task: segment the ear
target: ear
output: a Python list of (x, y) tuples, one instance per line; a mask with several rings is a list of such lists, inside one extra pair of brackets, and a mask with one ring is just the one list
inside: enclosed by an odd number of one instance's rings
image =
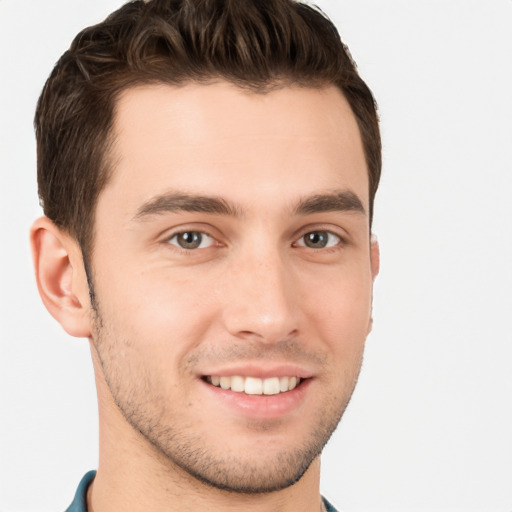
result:
[[(380, 250), (378, 241), (376, 236), (372, 232), (370, 243), (370, 259), (371, 271), (373, 282), (378, 275), (380, 268)], [(367, 333), (368, 334), (372, 331), (373, 323), (373, 314), (371, 313), (370, 315)]]
[(372, 233), (370, 243), (370, 250), (371, 270), (373, 281), (377, 276), (380, 269), (380, 250), (378, 241), (376, 235)]
[(61, 325), (68, 334), (78, 337), (91, 337), (91, 309), (88, 286), (81, 250), (75, 240), (46, 217), (41, 217), (33, 223), (30, 233), (30, 237), (37, 284), (40, 295), (45, 306), (50, 313)]

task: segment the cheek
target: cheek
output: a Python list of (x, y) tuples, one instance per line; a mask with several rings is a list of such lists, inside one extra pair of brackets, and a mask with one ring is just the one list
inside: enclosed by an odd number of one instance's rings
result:
[(215, 313), (214, 308), (217, 300), (205, 291), (205, 279), (193, 280), (173, 272), (163, 272), (149, 268), (145, 270), (127, 272), (119, 266), (98, 277), (97, 294), (102, 314), (108, 321), (117, 338), (123, 339), (137, 347), (141, 352), (161, 354), (159, 357), (180, 357), (203, 338)]
[(333, 350), (344, 352), (345, 357), (351, 353), (355, 358), (361, 354), (368, 331), (371, 314), (372, 290), (372, 281), (368, 272), (358, 272), (356, 273), (347, 273), (351, 278), (345, 278), (340, 274), (324, 281), (324, 285), (314, 295), (310, 295), (309, 308), (312, 323), (321, 333), (321, 337), (332, 346)]

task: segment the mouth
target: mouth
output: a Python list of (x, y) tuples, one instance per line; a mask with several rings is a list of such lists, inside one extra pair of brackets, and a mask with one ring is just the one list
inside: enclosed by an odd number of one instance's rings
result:
[(235, 417), (242, 417), (257, 420), (272, 420), (288, 418), (296, 418), (303, 407), (310, 403), (312, 394), (309, 390), (315, 379), (315, 374), (309, 370), (298, 366), (289, 364), (275, 365), (265, 368), (260, 365), (244, 364), (234, 368), (212, 369), (199, 376), (207, 395), (212, 399), (216, 411), (221, 411), (225, 407), (235, 413)]
[(234, 392), (249, 395), (277, 395), (289, 392), (295, 389), (305, 380), (295, 376), (290, 376), (262, 378), (253, 377), (249, 376), (245, 377), (236, 375), (230, 376), (207, 375), (202, 377), (202, 380), (213, 386), (226, 390), (230, 390)]

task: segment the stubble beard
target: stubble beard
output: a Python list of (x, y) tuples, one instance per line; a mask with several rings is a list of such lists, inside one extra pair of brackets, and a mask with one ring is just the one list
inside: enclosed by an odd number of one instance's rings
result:
[[(100, 362), (103, 374), (113, 399), (126, 421), (147, 441), (154, 451), (154, 455), (174, 479), (178, 473), (187, 478), (191, 478), (215, 489), (234, 493), (249, 494), (271, 493), (287, 488), (299, 481), (321, 452), (335, 430), (347, 406), (358, 378), (360, 366), (346, 388), (339, 393), (324, 399), (324, 406), (318, 414), (308, 436), (297, 445), (279, 450), (270, 450), (267, 456), (258, 461), (251, 460), (246, 454), (227, 454), (211, 448), (193, 424), (184, 425), (180, 417), (180, 411), (170, 411), (167, 406), (169, 399), (159, 399), (158, 386), (148, 370), (135, 360), (126, 359), (126, 353), (130, 351), (131, 343), (118, 338), (103, 317), (95, 299), (94, 310), (95, 314), (93, 344)], [(267, 429), (269, 424), (255, 422), (251, 426), (255, 432)]]

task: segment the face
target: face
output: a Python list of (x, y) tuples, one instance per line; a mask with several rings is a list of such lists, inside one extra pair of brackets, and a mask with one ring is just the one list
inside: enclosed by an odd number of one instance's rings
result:
[(360, 368), (364, 343), (370, 326), (372, 282), (376, 270), (369, 238), (367, 170), (357, 124), (346, 101), (337, 89), (284, 88), (262, 95), (245, 92), (224, 82), (209, 85), (147, 86), (126, 91), (119, 100), (115, 124), (114, 173), (98, 200), (92, 272), (96, 301), (95, 327), (92, 342), (101, 373), (128, 429), (135, 428), (160, 452), (166, 462), (211, 485), (240, 492), (264, 492), (283, 488), (298, 480), (315, 459), (334, 430), (351, 396)]

